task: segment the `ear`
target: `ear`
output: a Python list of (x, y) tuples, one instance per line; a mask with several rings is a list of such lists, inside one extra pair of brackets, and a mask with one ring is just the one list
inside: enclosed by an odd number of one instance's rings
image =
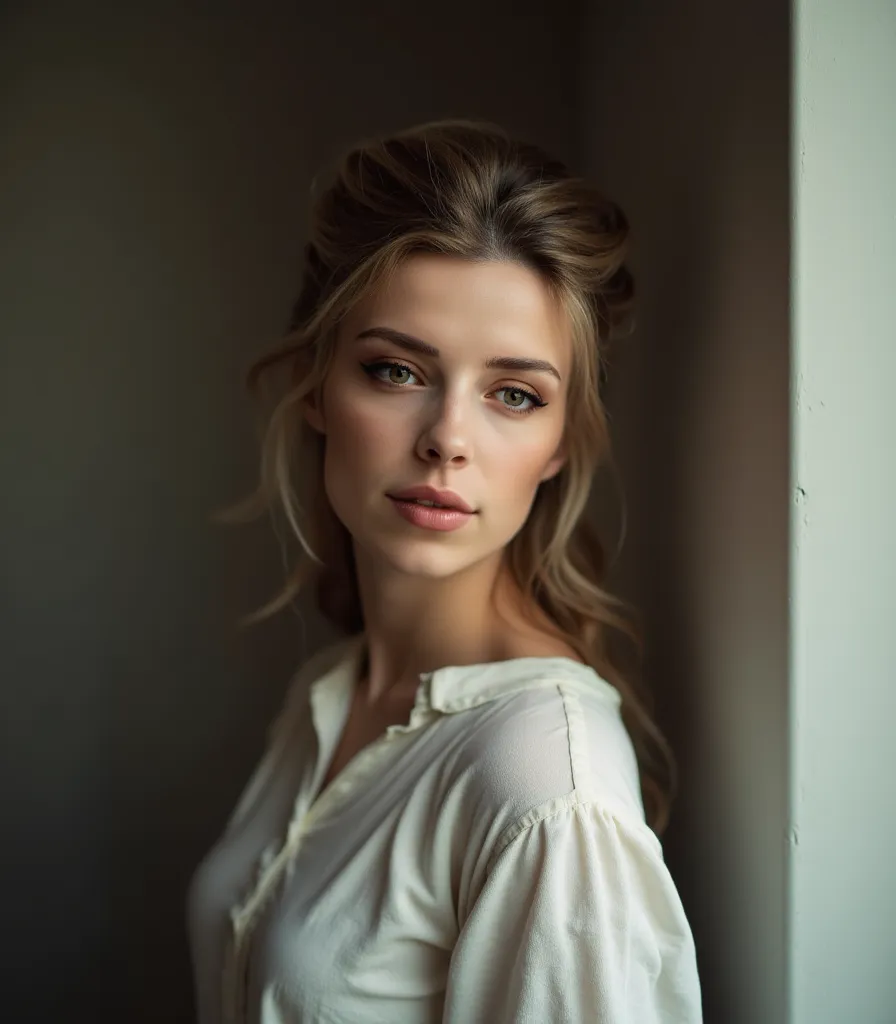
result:
[(304, 418), (314, 430), (321, 434), (326, 435), (325, 419), (323, 415), (322, 406), (319, 396), (316, 391), (302, 399), (301, 403), (301, 407)]

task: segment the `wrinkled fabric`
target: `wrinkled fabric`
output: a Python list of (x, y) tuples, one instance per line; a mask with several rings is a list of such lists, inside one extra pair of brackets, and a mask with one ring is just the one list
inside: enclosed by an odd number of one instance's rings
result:
[(347, 719), (366, 640), (361, 634), (330, 646), (310, 660), (293, 681), (266, 751), (221, 838), (197, 870), (190, 887), (188, 915), (199, 1024), (367, 1024), (597, 1022), (601, 1024), (693, 1024), (702, 1020), (693, 938), (658, 839), (644, 822), (635, 756), (619, 712), (619, 694), (590, 668), (567, 658), (522, 658), (482, 665), (450, 666), (423, 675), (408, 723), (393, 726), (352, 760), (322, 793), (320, 788)]

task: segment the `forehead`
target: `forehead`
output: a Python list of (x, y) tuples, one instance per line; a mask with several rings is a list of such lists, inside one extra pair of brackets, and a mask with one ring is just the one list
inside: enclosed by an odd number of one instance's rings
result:
[(439, 347), (444, 359), (488, 356), (535, 356), (552, 360), (566, 379), (571, 357), (571, 341), (567, 317), (539, 274), (528, 268), (511, 262), (473, 262), (436, 254), (416, 254), (401, 264), (386, 283), (359, 303), (347, 321), (352, 334), (374, 324), (408, 332)]

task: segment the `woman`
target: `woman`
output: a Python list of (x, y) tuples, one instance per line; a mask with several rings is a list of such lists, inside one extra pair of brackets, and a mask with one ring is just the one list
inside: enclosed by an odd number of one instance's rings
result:
[(301, 292), (286, 342), (249, 372), (252, 383), (279, 367), (289, 378), (267, 426), (255, 512), (278, 505), (303, 551), (286, 589), (260, 615), (281, 609), (310, 581), (322, 612), (345, 637), (312, 657), (294, 680), (265, 756), (220, 841), (199, 868), (190, 890), (190, 922), (200, 1022), (215, 1022), (611, 1022), (617, 1024), (700, 1021), (699, 988), (691, 933), (656, 837), (667, 818), (672, 761), (645, 704), (609, 657), (608, 632), (627, 626), (619, 604), (602, 589), (602, 551), (582, 519), (594, 471), (609, 458), (607, 424), (598, 393), (607, 339), (628, 311), (633, 285), (623, 262), (628, 227), (620, 210), (540, 150), (482, 122), (442, 120), (359, 146), (342, 159), (333, 182), (315, 202)]

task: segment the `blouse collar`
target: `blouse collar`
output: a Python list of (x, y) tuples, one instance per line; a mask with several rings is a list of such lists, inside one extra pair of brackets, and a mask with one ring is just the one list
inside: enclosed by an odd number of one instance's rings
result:
[[(497, 662), (447, 666), (420, 674), (414, 711), (424, 711), (430, 709), (447, 714), (469, 709), (515, 693), (565, 683), (600, 693), (617, 706), (621, 703), (620, 693), (591, 667), (564, 656), (517, 657)], [(312, 698), (320, 699), (326, 693), (333, 695), (352, 689), (359, 675), (366, 646), (366, 635), (362, 632), (338, 642), (335, 665), (310, 684)]]

